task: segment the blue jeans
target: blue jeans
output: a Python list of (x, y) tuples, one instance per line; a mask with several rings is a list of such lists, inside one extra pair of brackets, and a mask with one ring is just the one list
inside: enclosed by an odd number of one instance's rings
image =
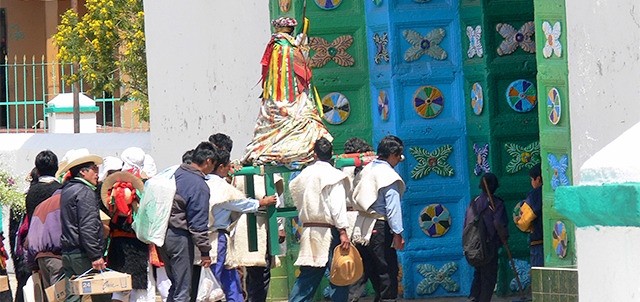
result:
[(530, 246), (530, 258), (531, 266), (534, 267), (543, 267), (544, 265), (544, 255), (543, 244), (540, 244), (536, 245)]
[[(332, 243), (329, 252), (329, 259), (327, 263), (324, 267), (320, 267), (300, 266), (300, 273), (295, 282), (291, 293), (289, 299), (290, 302), (307, 302), (312, 301), (315, 293), (327, 269), (330, 265), (332, 260), (334, 248), (340, 243), (338, 230), (334, 228), (332, 230)], [(335, 302), (344, 302), (348, 301), (349, 291), (349, 286), (336, 286), (330, 283), (330, 292), (331, 300)]]
[(242, 293), (240, 277), (236, 269), (227, 269), (224, 264), (226, 260), (227, 252), (227, 238), (224, 232), (218, 232), (218, 239), (217, 262), (211, 267), (215, 277), (217, 278), (220, 283), (222, 290), (224, 291), (227, 302), (241, 302), (245, 300)]

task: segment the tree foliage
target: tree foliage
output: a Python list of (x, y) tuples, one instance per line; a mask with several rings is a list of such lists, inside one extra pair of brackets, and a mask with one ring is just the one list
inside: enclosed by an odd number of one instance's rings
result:
[(79, 67), (66, 80), (72, 83), (81, 80), (92, 88), (89, 92), (95, 95), (100, 95), (104, 92), (113, 93), (124, 87), (124, 95), (121, 95), (122, 100), (132, 100), (139, 101), (142, 106), (135, 112), (140, 120), (145, 121), (149, 120), (147, 78), (143, 4), (142, 0), (87, 0), (85, 5), (87, 10), (85, 15), (80, 16), (71, 9), (64, 13), (55, 36), (55, 42), (58, 47), (58, 58), (63, 63), (78, 63)]

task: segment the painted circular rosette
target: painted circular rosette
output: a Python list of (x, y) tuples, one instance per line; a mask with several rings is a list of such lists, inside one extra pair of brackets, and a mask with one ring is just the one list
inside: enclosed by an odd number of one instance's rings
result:
[(566, 225), (561, 221), (557, 221), (554, 226), (553, 233), (553, 247), (556, 254), (559, 258), (565, 258), (567, 253), (568, 243)]
[(549, 120), (553, 125), (557, 125), (559, 123), (561, 116), (561, 101), (560, 97), (559, 92), (556, 88), (552, 88), (548, 93), (547, 98), (547, 111)]
[(337, 8), (342, 2), (342, 0), (314, 0), (314, 1), (318, 7), (324, 10), (331, 10)]
[(387, 93), (383, 90), (379, 90), (378, 101), (378, 110), (379, 116), (382, 121), (387, 121), (389, 118), (389, 101)]
[(422, 86), (416, 90), (413, 100), (414, 109), (421, 117), (429, 119), (434, 118), (439, 115), (442, 111), (444, 107), (444, 99), (442, 93), (438, 88), (431, 86)]
[(450, 213), (447, 208), (440, 204), (431, 204), (424, 208), (421, 213), (419, 217), (419, 221), (421, 229), (430, 237), (439, 237), (444, 235), (449, 229), (451, 225), (451, 218)]
[(473, 111), (475, 115), (481, 115), (481, 114), (483, 110), (483, 91), (482, 87), (479, 82), (478, 84), (477, 82), (473, 84), (471, 92), (471, 104)]
[(302, 234), (302, 223), (300, 222), (298, 217), (297, 216), (293, 218), (292, 218), (291, 222), (292, 228), (292, 233), (294, 236), (296, 240), (296, 242), (299, 242)]
[(350, 104), (348, 99), (343, 94), (336, 92), (332, 92), (324, 97), (322, 100), (323, 114), (322, 118), (330, 124), (336, 125), (344, 123), (350, 114)]
[(523, 79), (512, 82), (507, 88), (506, 95), (507, 101), (509, 105), (514, 111), (523, 113), (531, 111), (536, 106), (537, 102), (537, 97), (535, 85), (531, 82)]

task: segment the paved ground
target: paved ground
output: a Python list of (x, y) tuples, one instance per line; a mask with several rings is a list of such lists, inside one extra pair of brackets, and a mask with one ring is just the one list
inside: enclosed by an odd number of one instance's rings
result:
[[(435, 298), (431, 299), (409, 300), (405, 301), (420, 302), (465, 302), (468, 300), (463, 297), (457, 297), (453, 298)], [(523, 301), (518, 297), (494, 297), (491, 302), (518, 302)], [(9, 274), (10, 285), (13, 290), (14, 296), (16, 292), (16, 286), (16, 282), (14, 274)], [(359, 301), (366, 302), (370, 302), (374, 300), (371, 298), (364, 298)], [(157, 296), (157, 302), (162, 302), (161, 298)], [(405, 300), (400, 300), (403, 301)]]

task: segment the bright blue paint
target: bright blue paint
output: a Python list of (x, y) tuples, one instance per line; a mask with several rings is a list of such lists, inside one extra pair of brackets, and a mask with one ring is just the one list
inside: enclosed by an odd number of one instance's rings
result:
[[(435, 0), (425, 3), (418, 3), (410, 0), (383, 1), (379, 7), (372, 1), (366, 1), (367, 43), (368, 47), (374, 146), (385, 135), (391, 133), (399, 136), (405, 143), (405, 161), (396, 168), (407, 184), (407, 191), (403, 199), (403, 215), (406, 245), (404, 251), (399, 254), (403, 272), (404, 298), (414, 298), (448, 296), (464, 296), (468, 294), (473, 271), (464, 259), (460, 243), (465, 206), (469, 200), (469, 174), (467, 162), (467, 146), (465, 113), (464, 80), (462, 72), (461, 32), (457, 0)], [(454, 167), (455, 174), (451, 177), (443, 177), (433, 173), (419, 180), (411, 179), (410, 172), (417, 162), (407, 151), (412, 146), (418, 146), (431, 151), (444, 144), (451, 144), (454, 149), (447, 162)], [(441, 62), (426, 55), (411, 63), (404, 61), (404, 55), (410, 45), (401, 33), (407, 29), (413, 29), (423, 36), (435, 28), (444, 28), (447, 34), (439, 44), (447, 53), (447, 58)], [(451, 276), (460, 286), (460, 292), (450, 293), (439, 287), (432, 295), (418, 297), (415, 287), (425, 278), (417, 272), (417, 264), (428, 263), (439, 267), (451, 261), (458, 263), (458, 270)], [(420, 228), (418, 216), (424, 207), (432, 203), (443, 203), (451, 213), (452, 225), (449, 231), (441, 238), (429, 238)], [(445, 99), (445, 109), (434, 119), (424, 119), (415, 112), (412, 104), (413, 96), (417, 88), (426, 85), (434, 86), (441, 90)], [(373, 34), (388, 33), (390, 62), (379, 64), (374, 63), (376, 47), (373, 41)], [(390, 112), (388, 121), (383, 121), (378, 117), (377, 102), (379, 89), (385, 89), (389, 98)]]

